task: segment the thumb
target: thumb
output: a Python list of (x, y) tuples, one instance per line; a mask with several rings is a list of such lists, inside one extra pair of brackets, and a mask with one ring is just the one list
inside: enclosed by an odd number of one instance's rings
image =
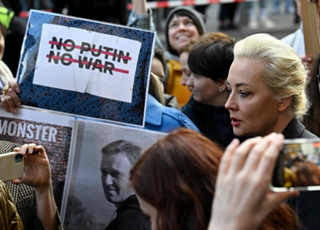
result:
[(278, 205), (282, 202), (286, 200), (291, 197), (294, 197), (299, 195), (299, 192), (297, 191), (288, 191), (284, 192), (272, 193), (268, 194), (267, 198), (265, 202), (264, 208), (267, 214), (270, 212)]

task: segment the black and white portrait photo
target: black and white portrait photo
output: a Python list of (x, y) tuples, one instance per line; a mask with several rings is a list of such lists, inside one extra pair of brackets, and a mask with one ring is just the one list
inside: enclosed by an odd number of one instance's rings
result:
[(62, 213), (67, 229), (104, 229), (108, 230), (123, 229), (134, 229), (137, 225), (137, 229), (146, 230), (150, 229), (150, 221), (140, 210), (138, 201), (130, 184), (130, 171), (143, 152), (159, 139), (165, 136), (164, 134), (141, 129), (132, 128), (104, 123), (84, 120), (78, 122), (78, 130), (72, 169), (71, 176), (68, 181), (68, 189), (64, 212)]

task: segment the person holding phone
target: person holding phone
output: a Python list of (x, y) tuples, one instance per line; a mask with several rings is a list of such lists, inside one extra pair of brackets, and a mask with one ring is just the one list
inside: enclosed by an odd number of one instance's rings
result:
[(59, 215), (57, 209), (54, 199), (52, 185), (50, 164), (45, 150), (42, 146), (34, 144), (27, 144), (20, 146), (17, 144), (5, 141), (0, 141), (0, 153), (2, 154), (13, 151), (20, 152), (24, 157), (24, 171), (22, 177), (5, 183), (11, 193), (21, 219), (25, 230), (62, 230), (64, 227)]
[[(200, 134), (186, 129), (180, 129), (159, 140), (146, 151), (131, 170), (131, 184), (136, 193), (142, 211), (150, 217), (152, 229), (163, 230), (208, 230), (211, 214), (213, 218), (210, 228), (215, 230), (222, 229), (274, 229), (293, 230), (297, 228), (293, 211), (285, 204), (281, 202), (290, 196), (298, 194), (296, 192), (290, 192), (278, 194), (268, 194), (271, 177), (271, 172), (280, 149), (283, 138), (282, 135), (273, 134), (265, 138), (256, 138), (247, 141), (238, 147), (240, 141), (234, 140), (226, 150), (221, 165), (221, 159), (223, 152), (218, 145)], [(220, 223), (225, 221), (227, 226), (227, 222), (231, 221), (236, 225), (242, 211), (246, 211), (244, 216), (247, 228), (229, 228), (224, 228)], [(232, 187), (236, 187), (236, 192), (243, 191), (244, 196), (235, 196), (229, 199), (232, 194)], [(234, 161), (230, 167), (225, 165), (234, 157)], [(257, 156), (270, 155), (268, 162), (264, 157), (260, 158)], [(261, 205), (261, 201), (267, 197), (271, 198)], [(218, 208), (225, 217), (216, 212)], [(272, 212), (266, 219), (267, 213)], [(248, 179), (247, 183), (241, 179)], [(230, 209), (236, 211), (229, 213)], [(258, 200), (260, 205), (255, 204)], [(224, 194), (223, 190), (229, 192)], [(253, 219), (254, 214), (258, 216)], [(247, 158), (248, 163), (244, 164)], [(260, 183), (255, 183), (260, 179)], [(214, 204), (212, 209), (212, 199)], [(231, 202), (229, 204), (226, 198)]]
[[(256, 136), (265, 136), (273, 132), (282, 133), (286, 139), (303, 138), (310, 138), (319, 139), (318, 137), (307, 130), (300, 122), (307, 111), (310, 105), (306, 95), (306, 80), (307, 73), (300, 59), (294, 50), (290, 46), (267, 34), (254, 34), (236, 43), (234, 50), (234, 60), (230, 68), (227, 80), (227, 85), (230, 96), (225, 106), (230, 112), (231, 124), (235, 135), (246, 138)], [(320, 192), (304, 192), (297, 198), (295, 207), (297, 215), (304, 226), (309, 230), (318, 229), (320, 225)]]
[[(279, 152), (283, 142), (283, 135), (273, 133), (263, 138), (259, 137), (250, 139), (240, 145), (239, 141), (235, 140), (227, 147), (221, 160), (216, 185), (215, 196), (212, 207), (211, 217), (208, 230), (223, 230), (227, 229), (242, 230), (256, 230), (267, 216), (272, 215), (272, 211), (277, 205), (290, 197), (299, 195), (299, 191), (291, 191), (276, 193), (270, 193), (270, 184), (274, 167), (276, 163)], [(266, 229), (271, 229), (269, 225)]]

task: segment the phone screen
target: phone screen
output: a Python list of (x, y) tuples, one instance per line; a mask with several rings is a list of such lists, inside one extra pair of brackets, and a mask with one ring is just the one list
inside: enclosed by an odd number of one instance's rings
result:
[(291, 140), (285, 140), (281, 151), (278, 158), (277, 163), (275, 167), (271, 188), (274, 191), (285, 191), (289, 189), (304, 190), (308, 191), (315, 190), (320, 190), (320, 140), (316, 139), (295, 139)]

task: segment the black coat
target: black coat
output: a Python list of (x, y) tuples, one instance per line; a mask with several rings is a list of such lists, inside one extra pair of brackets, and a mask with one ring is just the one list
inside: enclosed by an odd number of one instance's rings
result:
[(192, 96), (191, 97), (187, 104), (182, 108), (182, 112), (189, 117), (191, 121), (195, 124), (202, 134), (212, 140), (220, 144), (221, 146), (226, 147), (235, 137), (231, 123), (230, 115), (228, 110), (224, 107), (216, 107), (209, 105), (203, 104), (195, 101)]
[[(310, 192), (300, 192), (299, 197), (289, 200), (290, 205), (291, 204), (303, 226), (304, 226), (306, 230), (320, 230), (320, 191), (312, 191)], [(292, 119), (283, 132), (285, 139), (303, 138), (312, 139), (319, 139), (318, 137), (307, 130), (296, 118)]]
[(149, 218), (141, 211), (139, 203), (135, 195), (132, 195), (122, 202), (116, 211), (118, 213), (117, 214), (116, 218), (112, 220), (105, 230), (151, 230), (151, 223)]

